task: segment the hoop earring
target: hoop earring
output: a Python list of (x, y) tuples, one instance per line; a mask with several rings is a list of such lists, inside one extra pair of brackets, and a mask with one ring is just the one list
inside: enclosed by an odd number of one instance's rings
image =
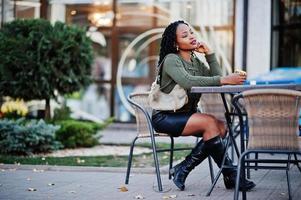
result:
[(177, 45), (176, 47), (176, 51), (178, 52), (179, 51), (179, 47)]

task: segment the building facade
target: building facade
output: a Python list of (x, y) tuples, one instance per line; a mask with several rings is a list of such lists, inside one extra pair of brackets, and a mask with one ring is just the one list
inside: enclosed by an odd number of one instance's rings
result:
[(45, 18), (53, 22), (58, 20), (70, 24), (76, 24), (85, 28), (87, 33), (94, 43), (95, 58), (91, 74), (96, 82), (84, 91), (82, 109), (102, 119), (113, 115), (117, 121), (123, 121), (127, 122), (133, 120), (131, 109), (126, 100), (126, 96), (131, 92), (141, 90), (147, 90), (155, 77), (155, 69), (157, 64), (160, 39), (165, 26), (175, 20), (182, 19), (188, 22), (195, 30), (200, 40), (207, 42), (215, 51), (225, 74), (230, 73), (235, 69), (243, 69), (247, 71), (250, 78), (279, 67), (292, 67), (301, 66), (301, 0), (295, 0), (159, 0), (30, 0), (22, 1), (0, 0), (1, 10), (0, 24), (15, 18)]

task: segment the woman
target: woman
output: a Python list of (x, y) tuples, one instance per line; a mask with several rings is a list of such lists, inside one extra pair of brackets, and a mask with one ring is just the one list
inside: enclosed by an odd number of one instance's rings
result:
[[(160, 74), (160, 87), (163, 92), (169, 93), (177, 83), (188, 91), (193, 86), (216, 86), (230, 84), (241, 84), (246, 80), (246, 75), (237, 73), (226, 76), (222, 76), (221, 69), (214, 55), (205, 43), (197, 42), (196, 37), (188, 24), (183, 21), (177, 21), (170, 24), (165, 30), (162, 37), (160, 52), (159, 63), (163, 62)], [(180, 163), (171, 169), (170, 173), (173, 177), (173, 181), (180, 190), (185, 190), (185, 182), (186, 178), (191, 171), (195, 167), (210, 155), (220, 168), (221, 166), (225, 148), (222, 139), (226, 133), (226, 129), (223, 122), (217, 120), (214, 116), (197, 112), (197, 104), (201, 95), (199, 94), (192, 94), (188, 92), (188, 103), (175, 112), (171, 111), (154, 111), (152, 117), (153, 126), (157, 132), (164, 132), (171, 133), (173, 137), (184, 136), (201, 136), (203, 139), (193, 149), (189, 155)], [(235, 187), (236, 169), (230, 168), (226, 168), (221, 172), (223, 173), (225, 188), (230, 189)], [(210, 67), (208, 68), (194, 55), (194, 51), (205, 54), (206, 59)], [(247, 180), (244, 184), (247, 190), (256, 186), (253, 182)], [(224, 164), (232, 166), (232, 162), (227, 155)]]

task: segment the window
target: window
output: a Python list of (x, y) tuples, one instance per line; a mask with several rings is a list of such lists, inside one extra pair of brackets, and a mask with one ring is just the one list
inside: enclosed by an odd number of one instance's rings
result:
[(271, 50), (272, 54), (271, 59), (272, 68), (285, 67), (292, 67), (301, 66), (301, 30), (301, 0), (272, 0), (272, 41)]
[[(227, 63), (233, 63), (234, 25), (234, 14), (235, 0), (183, 0), (179, 1), (169, 0), (158, 0), (154, 1), (136, 0), (114, 0), (98, 1), (97, 5), (85, 0), (83, 4), (66, 4), (66, 22), (72, 24), (77, 24), (88, 28), (90, 34), (94, 34), (96, 39), (101, 39), (100, 34), (102, 34), (105, 41), (99, 44), (94, 44), (95, 58), (92, 74), (99, 88), (98, 91), (105, 91), (107, 104), (110, 109), (110, 115), (115, 117), (115, 120), (127, 122), (134, 120), (125, 97), (133, 91), (148, 90), (155, 77), (155, 70), (158, 60), (158, 55), (161, 35), (164, 28), (172, 21), (179, 19), (183, 19), (190, 23), (196, 30), (203, 40), (208, 40), (214, 49), (220, 49), (224, 54), (227, 59)], [(221, 66), (226, 66), (225, 61), (220, 59)]]

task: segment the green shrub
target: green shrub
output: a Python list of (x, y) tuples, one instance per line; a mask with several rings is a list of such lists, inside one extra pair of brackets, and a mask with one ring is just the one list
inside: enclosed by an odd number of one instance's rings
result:
[(62, 120), (64, 121), (55, 122), (61, 126), (61, 127), (56, 133), (56, 137), (66, 148), (85, 147), (90, 147), (94, 146), (99, 143), (98, 140), (100, 136), (96, 134), (98, 129), (99, 130), (100, 129), (104, 126), (95, 124), (97, 123), (72, 120)]
[(61, 143), (55, 140), (55, 133), (59, 128), (59, 126), (55, 126), (50, 124), (46, 124), (43, 120), (26, 120), (23, 118), (15, 121), (13, 120), (9, 120), (5, 119), (0, 121), (0, 153), (8, 154), (23, 155), (29, 155), (35, 153), (46, 152), (50, 152), (54, 150), (58, 149), (62, 147)]
[(86, 35), (86, 30), (74, 25), (68, 25), (61, 22), (56, 22), (52, 25), (49, 21), (42, 19), (16, 19), (16, 20), (6, 23), (1, 27), (0, 32), (0, 96), (9, 96), (15, 98), (20, 98), (27, 100), (46, 99), (45, 110), (45, 115), (50, 115), (50, 106), (49, 102), (51, 98), (57, 98), (56, 91), (61, 95), (67, 94), (78, 91), (91, 83), (91, 66), (93, 59), (92, 41)]
[(70, 114), (71, 114), (71, 110), (67, 105), (63, 105), (62, 107), (54, 109), (54, 116), (53, 114), (52, 120), (53, 122), (61, 120), (66, 120), (71, 119)]

